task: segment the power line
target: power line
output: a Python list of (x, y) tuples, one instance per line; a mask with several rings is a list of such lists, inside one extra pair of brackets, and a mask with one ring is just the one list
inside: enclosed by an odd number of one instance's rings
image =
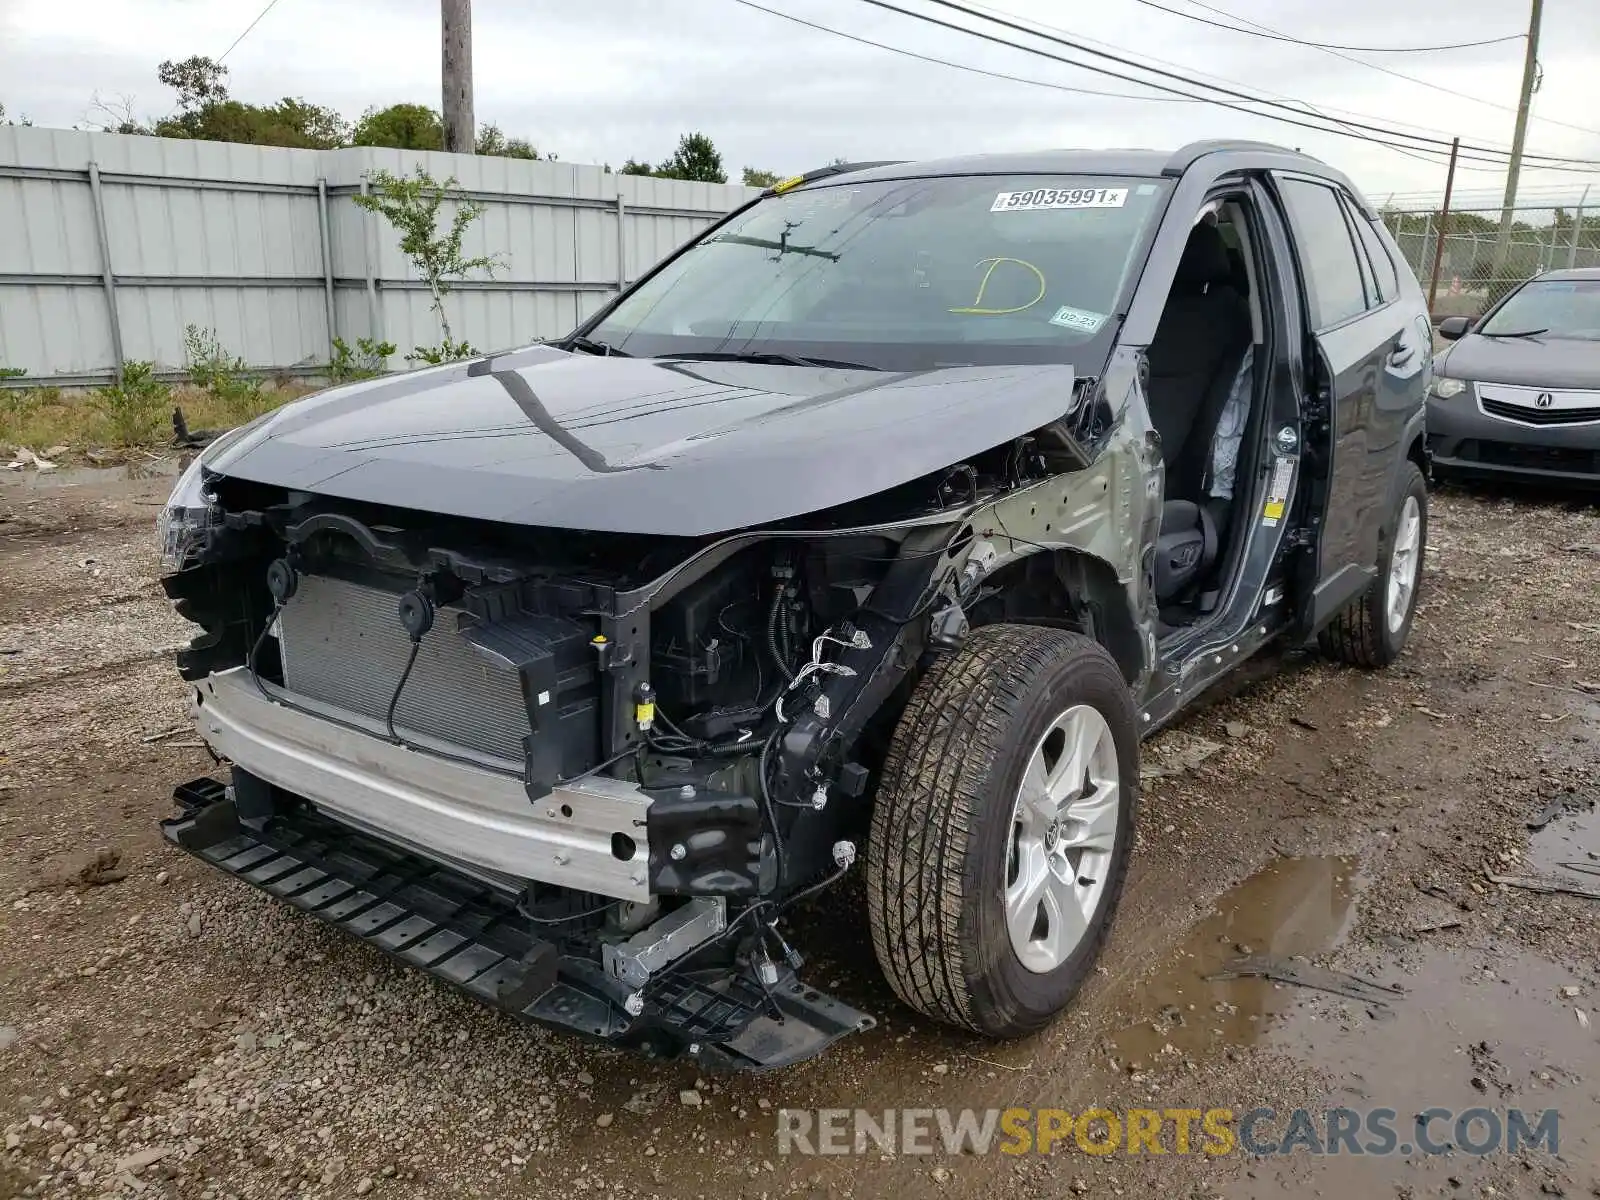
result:
[[(1299, 119), (1306, 115), (1300, 110), (1228, 87), (1197, 80), (1183, 74), (1152, 67), (1107, 51), (1097, 50), (1070, 39), (1045, 34), (1012, 21), (984, 15), (951, 0), (929, 0), (935, 4), (1097, 57), (1137, 70), (1220, 93), (1240, 101), (1295, 113), (1296, 117), (1261, 112), (1212, 96), (1198, 96), (1167, 84), (1132, 77), (1109, 68), (1062, 57), (1036, 47), (1019, 44), (986, 32), (899, 7), (884, 0), (861, 0), (870, 5), (1014, 49), (1083, 69), (1263, 118), (1324, 133), (1331, 133), (1394, 148), (1397, 143), (1356, 131), (1360, 130), (1407, 140), (1399, 144), (1408, 149), (1428, 151), (1432, 146), (1449, 147), (1447, 142), (1382, 126), (1353, 122), (1341, 122), (1344, 128), (1330, 128)], [(1544, 169), (1555, 171), (1581, 171), (1588, 173), (1600, 167), (1600, 161), (1528, 155), (1555, 164)], [(1462, 157), (1503, 167), (1505, 152), (1491, 147), (1463, 145), (1462, 149), (1476, 152)]]
[[(1437, 144), (1442, 147), (1448, 146), (1454, 135), (1449, 131), (1422, 125), (1391, 117), (1379, 117), (1369, 113), (1346, 109), (1334, 105), (1312, 106), (1308, 102), (1263, 88), (1257, 85), (1245, 85), (1236, 80), (1209, 74), (1196, 68), (1166, 60), (1144, 53), (1143, 58), (1183, 72), (1189, 72), (1200, 78), (1190, 81), (1199, 86), (1209, 87), (1213, 86), (1206, 80), (1217, 80), (1224, 84), (1236, 87), (1250, 87), (1253, 91), (1309, 109), (1317, 115), (1329, 121), (1338, 121), (1327, 113), (1344, 113), (1348, 115), (1373, 121), (1388, 121), (1387, 127), (1396, 136), (1412, 136), (1402, 131), (1392, 128), (1399, 125), (1407, 129), (1416, 129), (1444, 135)], [(1086, 36), (1075, 34), (1071, 31), (1034, 19), (1030, 19), (1030, 25), (1045, 29), (1055, 33), (1075, 37), (1089, 45), (1085, 52), (1095, 53), (1094, 47), (1098, 46), (1110, 51), (1120, 51), (1124, 48), (1106, 43), (1100, 43)], [(1201, 0), (1189, 0), (1189, 2), (1210, 11), (1242, 21), (1269, 32), (1280, 32), (1259, 23), (1215, 7)], [(968, 8), (980, 10), (992, 18), (1009, 17), (1013, 15), (1003, 10), (991, 8), (977, 0), (969, 0)], [(1504, 163), (1494, 167), (1473, 166), (1462, 160), (1457, 170), (1483, 174), (1504, 172)], [(1509, 157), (1510, 152), (1508, 148), (1496, 146), (1485, 146), (1476, 148), (1492, 154)], [(1376, 70), (1385, 71), (1385, 69), (1330, 51), (1334, 57), (1346, 58), (1349, 62)], [(1560, 172), (1565, 169), (1561, 167), (1550, 167), (1530, 166), (1528, 170), (1548, 170)], [(1408, 76), (1399, 76), (1409, 81), (1425, 87), (1435, 86)], [(1427, 153), (1439, 153), (1441, 163), (1448, 155), (1448, 151), (1442, 149), (1438, 151), (1423, 151)], [(1554, 159), (1552, 161), (1586, 163), (1590, 160), (1576, 159)], [(1463, 158), (1475, 161), (1488, 161), (1469, 154)], [(1028, 28), (1024, 31), (1040, 36), (1035, 28)], [(1131, 65), (1143, 68), (1144, 64), (1136, 62)], [(1022, 50), (1026, 47), (1014, 47)], [(1256, 114), (1264, 117), (1268, 114)], [(964, 27), (956, 26), (964, 31)]]
[[(1363, 62), (1338, 51), (1358, 49), (1294, 38), (1270, 27), (1237, 14), (1215, 7), (1201, 0), (1188, 0), (1196, 6), (1243, 23), (1251, 28), (1227, 25), (1157, 3), (1153, 0), (1136, 0), (1136, 2), (1176, 15), (1235, 32), (1287, 42), (1321, 50), (1353, 64), (1391, 74), (1397, 74), (1375, 65)], [(1459, 153), (1451, 156), (1454, 170), (1470, 173), (1489, 174), (1506, 174), (1506, 168), (1501, 166), (1482, 166), (1460, 161)], [(1526, 34), (1518, 34), (1479, 43), (1463, 43), (1459, 46), (1484, 45), (1526, 38)], [(1398, 121), (1408, 127), (1437, 133), (1445, 131)], [(1421, 80), (1416, 80), (1409, 76), (1399, 75), (1398, 77), (1422, 86), (1433, 86)], [(1336, 120), (1307, 103), (1306, 106), (1329, 120)], [(1419, 156), (1390, 146), (1393, 151), (1414, 158)], [(1510, 155), (1510, 150), (1502, 150), (1498, 147), (1491, 147), (1495, 152)], [(1440, 46), (1431, 49), (1456, 48)], [(1364, 116), (1369, 114), (1355, 113), (1351, 115)], [(1366, 48), (1370, 53), (1378, 48)], [(1350, 110), (1333, 109), (1349, 113)], [(1420, 161), (1438, 161), (1424, 159)]]
[[(1329, 104), (1314, 106), (1303, 100), (1254, 84), (1246, 85), (1238, 81), (1141, 51), (1140, 58), (1182, 72), (1189, 72), (1203, 85), (1211, 79), (1230, 86), (1247, 87), (1255, 93), (1302, 106), (1327, 119), (1326, 113), (1338, 113), (1367, 120), (1386, 121), (1391, 126), (1441, 135), (1447, 141), (1455, 136), (1453, 131), (1420, 124), (1388, 116), (1382, 116)], [(1031, 17), (1030, 26), (1077, 38), (1090, 46), (1118, 52), (1124, 48), (1091, 38)], [(969, 0), (969, 7), (993, 16), (1010, 17), (1011, 13), (985, 4), (977, 0)], [(1495, 147), (1496, 152), (1510, 153), (1506, 149)]]
[[(1440, 152), (1422, 147), (1405, 147), (1357, 132), (1349, 124), (1342, 129), (1333, 129), (1307, 121), (1265, 113), (1213, 97), (1192, 95), (1165, 84), (1138, 79), (1100, 66), (1071, 59), (1034, 47), (1019, 44), (986, 32), (951, 22), (926, 14), (913, 12), (879, 0), (862, 0), (867, 4), (1013, 49), (1100, 74), (1162, 90), (1186, 98), (1238, 111), (1246, 114), (1324, 133), (1340, 134), (1404, 153), (1411, 150), (1426, 154)], [(1199, 80), (1194, 80), (1166, 71), (1162, 71), (1089, 48), (1067, 43), (1083, 52), (1113, 59), (1138, 69), (1183, 80), (1190, 85), (1224, 92), (1251, 103), (1268, 104), (1273, 102)], [(995, 17), (987, 17), (956, 5), (950, 5), (969, 15), (991, 20), (1045, 40), (1061, 41), (1034, 30), (1024, 28)], [(1417, 138), (1414, 134), (1394, 133), (1394, 136)], [(1321, 120), (1332, 121), (1336, 120), (1313, 112)], [(1286, 104), (1274, 104), (1273, 107), (1288, 108)]]
[[(1353, 58), (1335, 48), (1311, 46), (1343, 60), (1416, 85), (1503, 111), (1515, 113), (1517, 108), (1459, 91), (1376, 64)], [(1283, 37), (1282, 31), (1220, 8), (1200, 0), (1189, 0), (1194, 6), (1227, 18), (1241, 22), (1262, 31)], [(1532, 119), (1600, 137), (1600, 130), (1570, 123), (1547, 117), (1536, 117)]]
[(1076, 87), (989, 70), (951, 60), (923, 54), (889, 44), (873, 40), (755, 3), (751, 0), (732, 0), (736, 4), (816, 30), (868, 46), (925, 62), (996, 79), (1090, 96), (1168, 103), (1187, 103), (1194, 102), (1179, 97), (1159, 95), (1141, 95)]
[[(1237, 98), (1281, 109), (1286, 107), (1283, 103), (1262, 100), (1236, 89), (1247, 85), (1237, 84), (1233, 81), (1224, 81), (1234, 86), (1223, 86), (1206, 82), (1178, 72), (1158, 69), (1126, 57), (1122, 54), (1094, 48), (1073, 37), (1042, 33), (1036, 28), (1031, 28), (1006, 17), (991, 15), (995, 10), (990, 10), (986, 13), (977, 11), (972, 7), (949, 0), (927, 0), (933, 4), (1000, 25), (1018, 32), (1112, 61), (1124, 66), (1173, 79), (1191, 86), (1199, 86)], [(1363, 124), (1359, 122), (1348, 122), (1349, 127), (1408, 139), (1415, 142), (1431, 143), (1448, 151), (1451, 141), (1435, 138), (1426, 138), (1387, 126)], [(1525, 158), (1564, 164), (1577, 164), (1587, 167), (1600, 167), (1600, 161), (1559, 156), (1529, 154)], [(977, 36), (988, 38), (988, 36), (970, 28), (945, 22), (901, 9), (895, 9), (904, 14), (927, 20)], [(1462, 143), (1462, 149), (1504, 157), (1510, 156), (1508, 151), (1497, 147)], [(1229, 16), (1234, 16), (1199, 0), (1191, 0), (1199, 6)], [(1349, 61), (1388, 73), (1387, 69), (1353, 60)], [(1032, 52), (1036, 52), (1031, 48), (1001, 41), (1006, 45)], [(889, 7), (878, 0), (864, 0), (880, 7)], [(1138, 81), (1153, 87), (1164, 86), (1144, 81)], [(1103, 70), (1083, 64), (1076, 64), (1092, 70)], [(1115, 72), (1103, 71), (1116, 77), (1125, 78)], [(1120, 46), (1111, 48), (1121, 52)], [(1262, 117), (1268, 114), (1254, 114)], [(1059, 35), (1067, 31), (1057, 31)], [(1478, 161), (1488, 161), (1479, 157)]]
[(223, 53), (217, 60), (219, 65), (250, 33), (276, 4), (279, 0), (268, 0), (267, 4), (256, 17)]
[[(921, 61), (992, 78), (1073, 93), (1143, 101), (1178, 103), (1206, 103), (1204, 99), (1174, 96), (1140, 95), (1081, 88), (984, 69), (947, 59), (922, 54), (886, 43), (876, 41), (829, 26), (765, 7), (750, 0), (733, 0), (742, 6), (854, 42)], [(1437, 165), (1442, 159), (1426, 156), (1435, 152), (1384, 145), (1388, 150), (1430, 165)], [(1306, 102), (1285, 98), (1295, 103), (1303, 104), (1313, 116), (1339, 124), (1339, 119)], [(1463, 165), (1460, 169), (1483, 173), (1501, 173), (1499, 167), (1476, 167)]]
[[(1256, 85), (1249, 85), (1253, 92), (1283, 101), (1306, 111), (1318, 118), (1337, 124), (1344, 124), (1334, 113), (1372, 120), (1384, 120), (1371, 114), (1334, 105), (1314, 105), (1307, 101)], [(1245, 86), (1235, 81), (1144, 52), (1143, 59), (1182, 71), (1190, 71), (1197, 77), (1199, 86), (1209, 86), (1207, 80), (1216, 80), (1227, 85)], [(1446, 161), (1449, 152), (1418, 148), (1414, 151), (1380, 142), (1374, 144), (1406, 157), (1431, 165), (1439, 165)], [(1450, 131), (1389, 117), (1390, 125), (1440, 134), (1445, 138), (1454, 138), (1454, 134)], [(1477, 166), (1460, 162), (1457, 170), (1482, 174), (1503, 174), (1504, 166)], [(1002, 10), (991, 8), (977, 0), (971, 0), (970, 6), (986, 13), (1002, 16), (1012, 15)], [(1034, 19), (1031, 24), (1057, 33), (1070, 34), (1068, 30)], [(1084, 43), (1117, 51), (1122, 48), (1079, 35)], [(1510, 153), (1495, 147), (1497, 153)]]
[[(1423, 46), (1403, 47), (1358, 46), (1318, 42), (1269, 31), (1263, 27), (1255, 29), (1226, 24), (1170, 7), (1152, 0), (1135, 0), (1140, 4), (1199, 23), (1236, 33), (1323, 50), (1360, 52), (1365, 53), (1417, 53), (1455, 50), (1487, 46), (1520, 40), (1526, 35), (1516, 34), (1484, 40)], [(1235, 20), (1247, 20), (1235, 16)]]

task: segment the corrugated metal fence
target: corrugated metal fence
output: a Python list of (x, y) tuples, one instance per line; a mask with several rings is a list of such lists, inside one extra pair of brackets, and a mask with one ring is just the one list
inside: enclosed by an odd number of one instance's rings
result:
[(26, 372), (10, 383), (84, 384), (109, 380), (124, 361), (152, 361), (164, 375), (182, 374), (186, 325), (214, 330), (223, 348), (265, 373), (314, 374), (329, 360), (333, 338), (388, 340), (405, 351), (441, 340), (427, 292), (385, 221), (352, 202), (373, 169), (404, 173), (421, 164), (437, 180), (452, 176), (485, 210), (465, 235), (464, 255), (496, 254), (501, 265), (493, 277), (460, 282), (446, 302), (454, 333), (479, 349), (499, 349), (566, 332), (675, 246), (756, 191), (748, 188), (619, 175), (589, 165), (364, 148), (318, 151), (0, 126), (0, 366)]

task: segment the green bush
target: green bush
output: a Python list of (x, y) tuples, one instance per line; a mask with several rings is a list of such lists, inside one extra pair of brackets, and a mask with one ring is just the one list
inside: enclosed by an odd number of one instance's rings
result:
[(121, 382), (94, 390), (87, 403), (101, 415), (106, 435), (115, 445), (127, 447), (148, 444), (159, 439), (170, 413), (172, 401), (170, 388), (154, 378), (154, 366), (148, 362), (129, 362), (124, 365)]
[(343, 339), (335, 338), (333, 342), (333, 355), (329, 364), (329, 376), (335, 383), (371, 378), (384, 374), (386, 361), (396, 353), (395, 344), (364, 337), (359, 339), (353, 350)]
[(241, 422), (259, 415), (271, 406), (263, 393), (263, 380), (249, 372), (242, 358), (230, 356), (222, 346), (214, 330), (200, 328), (192, 324), (186, 327), (185, 336), (186, 369), (190, 382), (196, 387), (208, 392), (229, 414), (237, 417)]
[(454, 342), (447, 336), (440, 346), (416, 346), (410, 354), (406, 355), (406, 361), (415, 364), (439, 365), (448, 362), (476, 357), (478, 353), (466, 342)]
[(42, 402), (40, 394), (35, 389), (12, 388), (0, 390), (0, 453), (4, 453), (6, 446), (16, 439), (22, 426), (37, 410)]

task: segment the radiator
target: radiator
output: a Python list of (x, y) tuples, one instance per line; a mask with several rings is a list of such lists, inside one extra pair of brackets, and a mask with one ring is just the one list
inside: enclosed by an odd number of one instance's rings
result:
[[(336, 579), (306, 575), (280, 614), (280, 639), (285, 686), (292, 693), (383, 721), (410, 650), (410, 640), (397, 619), (398, 594)], [(489, 661), (457, 634), (461, 610), (440, 608), (432, 628), (422, 639), (414, 667), (399, 700), (394, 719), (397, 731), (431, 738), (521, 764), (530, 727), (516, 671)]]

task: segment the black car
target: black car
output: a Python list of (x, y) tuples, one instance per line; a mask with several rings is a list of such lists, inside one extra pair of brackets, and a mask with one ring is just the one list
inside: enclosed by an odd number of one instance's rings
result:
[(1441, 476), (1510, 478), (1589, 487), (1600, 486), (1600, 267), (1544, 272), (1511, 291), (1478, 320), (1455, 316), (1439, 322), (1439, 336), (1455, 343), (1436, 357), (1427, 420), (1434, 470)]
[(161, 522), (168, 594), (203, 631), (179, 657), (202, 736), (230, 768), (179, 787), (168, 838), (226, 871), (524, 1018), (715, 1067), (771, 1067), (804, 1058), (873, 1018), (804, 984), (788, 914), (865, 859), (866, 918), (881, 969), (904, 1002), (935, 1019), (998, 1038), (1034, 1032), (1069, 1002), (1105, 940), (1131, 855), (1141, 740), (1265, 645), (1317, 638), (1332, 657), (1378, 667), (1399, 655), (1413, 621), (1427, 526), (1423, 418), (1431, 336), (1419, 288), (1373, 212), (1338, 171), (1293, 151), (1255, 143), (1201, 142), (1174, 153), (1066, 151), (824, 169), (779, 185), (703, 232), (564, 340), (327, 390), (223, 437), (181, 478)]

